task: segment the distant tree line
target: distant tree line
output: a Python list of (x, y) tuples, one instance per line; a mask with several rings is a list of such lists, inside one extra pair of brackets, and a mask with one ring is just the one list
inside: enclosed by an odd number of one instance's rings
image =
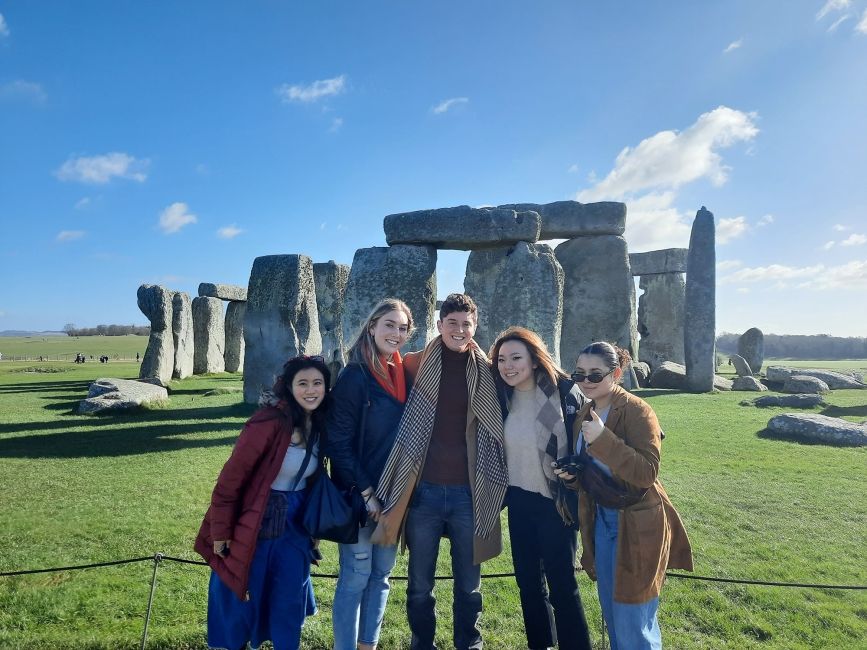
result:
[[(867, 338), (861, 337), (837, 337), (825, 334), (811, 335), (788, 335), (764, 334), (764, 353), (766, 357), (778, 358), (834, 360), (832, 359), (867, 358)], [(718, 352), (726, 354), (736, 354), (739, 334), (729, 333), (722, 333), (717, 337), (716, 344)]]
[(64, 326), (63, 331), (70, 336), (112, 336), (131, 335), (150, 336), (150, 325), (99, 325), (95, 327), (85, 328), (79, 328), (70, 323)]

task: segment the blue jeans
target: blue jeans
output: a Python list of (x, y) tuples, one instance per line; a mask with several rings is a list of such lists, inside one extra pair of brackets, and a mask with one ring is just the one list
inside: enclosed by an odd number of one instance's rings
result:
[(456, 650), (477, 650), (483, 648), (479, 624), (482, 608), (482, 596), (480, 592), (481, 566), (473, 563), (473, 505), (469, 486), (440, 485), (422, 482), (416, 488), (406, 521), (405, 533), (409, 554), (407, 606), (408, 621), (412, 635), (410, 650), (436, 650), (434, 643), (436, 626), (434, 582), (440, 539), (443, 535), (450, 539), (453, 582), (453, 639)]
[(608, 628), (611, 645), (611, 650), (662, 650), (661, 633), (657, 619), (658, 597), (642, 604), (629, 604), (619, 603), (614, 600), (614, 584), (619, 524), (619, 511), (598, 506), (594, 533), (595, 551), (595, 564), (597, 575), (597, 589), (604, 619)]
[(335, 591), (332, 620), (334, 641), (333, 650), (356, 650), (357, 643), (377, 645), (390, 588), (389, 577), (395, 563), (397, 545), (385, 546), (373, 545), (370, 540), (373, 528), (370, 524), (360, 529), (357, 544), (339, 544), (339, 576)]

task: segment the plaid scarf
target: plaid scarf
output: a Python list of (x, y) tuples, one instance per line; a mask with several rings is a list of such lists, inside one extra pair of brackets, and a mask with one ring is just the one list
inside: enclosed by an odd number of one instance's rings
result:
[[(471, 358), (467, 364), (467, 376), (469, 411), (474, 415), (476, 452), (475, 465), (469, 473), (473, 488), (474, 532), (477, 537), (487, 538), (499, 520), (504, 496), (508, 485), (503, 434), (503, 424), (495, 386), (488, 359), (473, 340), (470, 349)], [(407, 488), (414, 489), (415, 485), (408, 485), (412, 476), (417, 481), (421, 474), (434, 426), (442, 367), (442, 342), (440, 336), (428, 344), (402, 418), (395, 442), (380, 479), (377, 494), (386, 513), (396, 504)]]

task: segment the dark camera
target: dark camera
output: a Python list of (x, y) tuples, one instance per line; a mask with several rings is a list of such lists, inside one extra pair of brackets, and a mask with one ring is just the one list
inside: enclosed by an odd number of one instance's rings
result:
[(576, 454), (563, 457), (555, 461), (555, 467), (572, 475), (575, 476), (579, 475), (583, 469), (584, 464), (579, 455)]

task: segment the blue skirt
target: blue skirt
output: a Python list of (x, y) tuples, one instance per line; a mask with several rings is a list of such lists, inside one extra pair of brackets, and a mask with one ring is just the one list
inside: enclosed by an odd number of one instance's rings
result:
[(245, 647), (249, 640), (256, 649), (263, 641), (270, 640), (276, 650), (297, 650), (300, 646), (301, 628), (306, 617), (317, 612), (310, 575), (311, 539), (297, 524), (296, 520), (307, 490), (285, 493), (288, 504), (285, 532), (275, 539), (259, 539), (250, 569), (248, 589), (250, 600), (242, 602), (212, 571), (209, 587), (207, 627), (208, 646), (236, 650)]

